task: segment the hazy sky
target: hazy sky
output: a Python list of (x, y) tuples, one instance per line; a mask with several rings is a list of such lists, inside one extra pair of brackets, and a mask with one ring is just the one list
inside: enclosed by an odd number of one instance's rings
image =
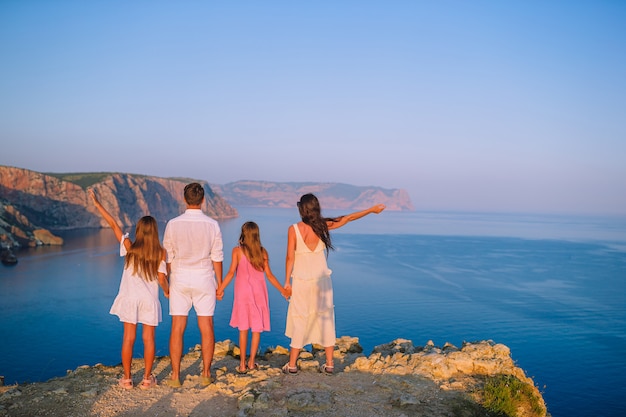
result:
[(336, 182), (407, 189), (417, 209), (575, 213), (626, 213), (626, 1), (496, 1), (56, 1), (0, 0), (0, 164), (47, 172), (115, 171), (163, 176), (192, 177), (220, 184), (241, 180)]

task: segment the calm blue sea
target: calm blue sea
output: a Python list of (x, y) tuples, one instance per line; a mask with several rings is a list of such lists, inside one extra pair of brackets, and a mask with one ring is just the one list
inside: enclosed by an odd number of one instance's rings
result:
[[(333, 272), (338, 335), (357, 336), (368, 354), (375, 345), (404, 337), (421, 346), (431, 339), (438, 346), (488, 339), (510, 346), (513, 357), (542, 390), (552, 416), (623, 416), (626, 412), (623, 396), (626, 388), (626, 218), (535, 215), (418, 212), (384, 212), (350, 224), (333, 234), (337, 250), (329, 255), (329, 264)], [(66, 244), (62, 247), (45, 247), (18, 251), (19, 265), (0, 268), (0, 373), (7, 383), (47, 380), (84, 364), (119, 364), (122, 324), (107, 312), (117, 292), (123, 263), (111, 230), (77, 231), (65, 234)], [(254, 220), (260, 225), (263, 244), (268, 249), (273, 272), (283, 281), (287, 227), (298, 220), (296, 210), (239, 208), (241, 217), (221, 223), (225, 242), (226, 270), (243, 221)], [(277, 345), (288, 346), (288, 340), (283, 334), (287, 303), (270, 285), (272, 331), (262, 335), (262, 348)], [(232, 297), (232, 285), (223, 301), (218, 304), (215, 319), (217, 340), (237, 340), (238, 332), (228, 326)], [(167, 355), (170, 324), (167, 314), (167, 300), (163, 299), (165, 321), (157, 329), (157, 355)], [(185, 346), (189, 348), (200, 341), (193, 316), (186, 332)], [(142, 354), (140, 337), (135, 348), (137, 357)]]

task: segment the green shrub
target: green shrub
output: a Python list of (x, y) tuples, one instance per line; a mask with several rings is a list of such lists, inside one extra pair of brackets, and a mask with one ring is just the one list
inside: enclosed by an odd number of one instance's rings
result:
[(102, 181), (112, 174), (104, 172), (98, 173), (46, 173), (46, 175), (52, 176), (64, 181), (70, 182), (80, 186), (84, 189), (86, 189), (90, 186)]
[(544, 415), (544, 410), (534, 391), (534, 387), (521, 381), (517, 378), (511, 375), (499, 375), (494, 377), (490, 377), (486, 380), (484, 388), (483, 406), (488, 410), (497, 414), (510, 417), (516, 417), (519, 407), (532, 410), (538, 416)]

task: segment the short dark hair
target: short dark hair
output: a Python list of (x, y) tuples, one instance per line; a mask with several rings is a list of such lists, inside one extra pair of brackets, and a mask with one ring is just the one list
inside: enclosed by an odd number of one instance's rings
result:
[(196, 182), (189, 184), (185, 186), (184, 191), (184, 196), (185, 200), (188, 205), (200, 205), (204, 197), (204, 189), (202, 185)]

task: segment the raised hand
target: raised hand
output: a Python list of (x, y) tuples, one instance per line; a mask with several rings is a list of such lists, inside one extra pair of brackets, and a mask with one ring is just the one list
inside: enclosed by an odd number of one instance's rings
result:
[(376, 205), (371, 207), (371, 210), (372, 212), (377, 214), (383, 211), (386, 207), (384, 204), (378, 204)]

